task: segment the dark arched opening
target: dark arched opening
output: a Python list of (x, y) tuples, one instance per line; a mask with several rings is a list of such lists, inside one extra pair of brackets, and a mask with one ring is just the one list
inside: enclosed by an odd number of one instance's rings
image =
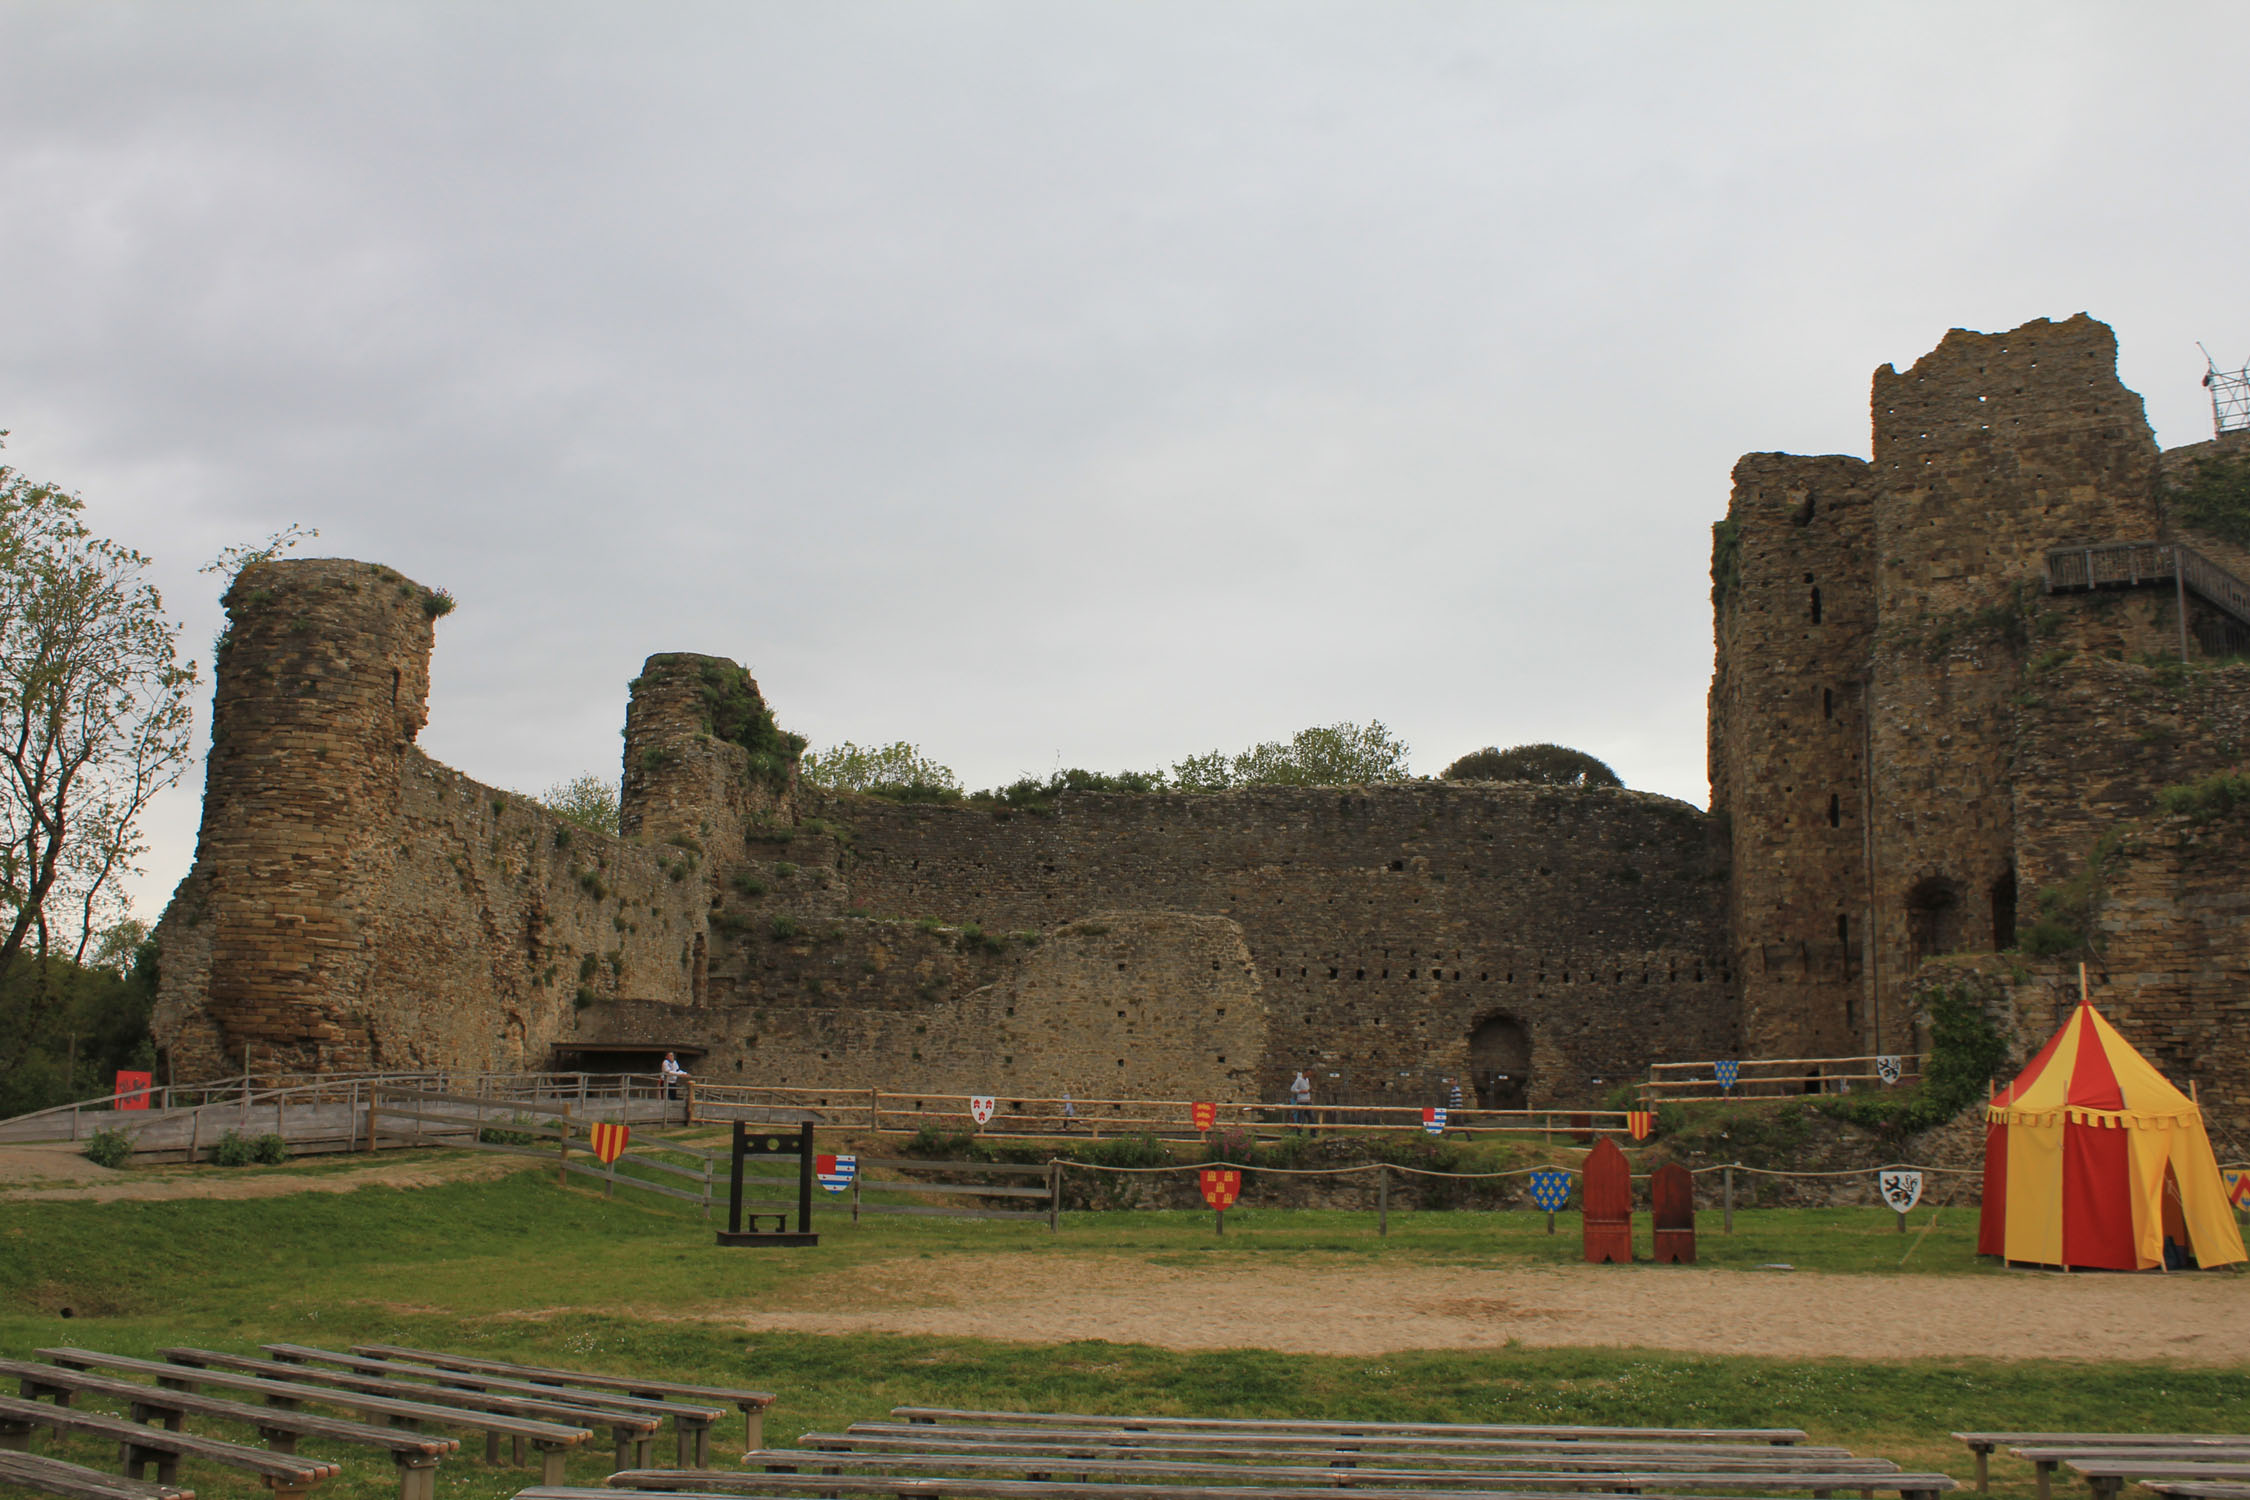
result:
[(1496, 1016), (1479, 1023), (1469, 1038), (1469, 1072), (1479, 1104), (1484, 1108), (1509, 1110), (1526, 1108), (1531, 1078), (1531, 1045), (1528, 1031), (1520, 1022), (1505, 1016)]
[(1933, 875), (1919, 881), (1908, 891), (1905, 902), (1910, 942), (1916, 961), (1955, 950), (1959, 947), (1960, 892), (1954, 881)]
[(2005, 950), (2015, 945), (2017, 921), (2017, 886), (2015, 874), (2012, 868), (2000, 875), (1991, 888), (1990, 894), (1993, 929), (1993, 946), (1995, 950)]

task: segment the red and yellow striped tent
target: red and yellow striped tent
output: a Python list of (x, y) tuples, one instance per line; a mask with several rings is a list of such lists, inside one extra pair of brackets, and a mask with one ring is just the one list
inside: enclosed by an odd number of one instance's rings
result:
[(2189, 1250), (2204, 1268), (2247, 1259), (2197, 1104), (2171, 1084), (2091, 1006), (2083, 1002), (2016, 1080), (1992, 1099), (1989, 1109), (1979, 1253), (2035, 1264), (2128, 1270), (2162, 1267), (2166, 1237)]

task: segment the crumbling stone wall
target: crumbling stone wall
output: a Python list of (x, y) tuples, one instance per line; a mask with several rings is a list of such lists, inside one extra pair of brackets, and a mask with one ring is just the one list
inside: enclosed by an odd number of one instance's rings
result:
[(620, 995), (687, 998), (690, 959), (708, 900), (679, 850), (599, 835), (433, 762), (411, 742), (426, 720), (427, 664), (439, 596), (386, 568), (339, 560), (299, 560), (246, 567), (227, 595), (230, 629), (219, 659), (213, 739), (197, 862), (158, 927), (161, 979), (154, 1029), (179, 1079), (239, 1071), (246, 1056), (261, 1070), (541, 1068), (584, 1009)]
[(902, 805), (869, 798), (804, 798), (806, 815), (850, 831), (836, 899), (874, 915), (976, 924), (989, 933), (1048, 931), (1105, 908), (1164, 909), (1229, 919), (1241, 929), (1271, 1016), (1271, 1043), (1252, 1078), (1260, 1095), (1277, 1099), (1297, 1065), (1309, 1065), (1327, 1098), (1420, 1103), (1440, 1098), (1440, 1077), (1474, 1075), (1470, 1037), (1487, 1022), (1515, 1023), (1529, 1042), (1532, 1103), (1584, 1103), (1661, 1059), (1726, 1055), (1738, 1044), (1723, 915), (1726, 862), (1705, 815), (1687, 805), (1642, 793), (1479, 783), (1418, 783), (1359, 788), (1246, 790), (1207, 795), (1066, 794), (1051, 813)]
[[(2045, 595), (2043, 562), (2049, 549), (2181, 537), (2223, 566), (2243, 567), (2243, 550), (2187, 531), (2163, 510), (2163, 473), (2229, 445), (2203, 445), (2159, 458), (2137, 396), (2117, 382), (2111, 330), (2084, 315), (1988, 335), (1956, 330), (1903, 374), (1886, 365), (1873, 380), (1874, 461), (1756, 454), (1744, 459), (1714, 561), (1717, 649), (1711, 712), (1713, 808), (1730, 824), (1734, 876), (1730, 905), (1748, 1051), (1770, 1055), (1913, 1049), (1916, 977), (1955, 954), (2012, 950), (2043, 889), (2071, 878), (2106, 831), (2151, 813), (2160, 788), (2239, 761), (2250, 720), (2250, 681), (2207, 660), (2219, 632), (2209, 606), (2190, 602), (2188, 664), (2179, 664), (2181, 623), (2171, 587)], [(1864, 739), (1866, 771), (1806, 708), (1814, 684), (1849, 683), (1837, 702)], [(1808, 819), (1801, 788), (1821, 781), (1863, 791), (1868, 822), (1847, 842), (1860, 810), (1839, 794), (1832, 825)], [(1816, 911), (1862, 937), (1820, 973)], [(1847, 496), (1856, 522), (1822, 531), (1808, 494)], [(1824, 627), (1812, 630), (1803, 590), (1821, 580)]]
[(1743, 1047), (1757, 1057), (1838, 1057), (1859, 1051), (1867, 917), (1866, 677), (1876, 617), (1869, 557), (1874, 523), (1868, 465), (1855, 458), (1752, 454), (1737, 464), (1728, 514), (1715, 536), (1713, 601), (1718, 650), (1711, 699), (1712, 809), (1728, 826), (1733, 846), (1729, 937), (1741, 1000)]

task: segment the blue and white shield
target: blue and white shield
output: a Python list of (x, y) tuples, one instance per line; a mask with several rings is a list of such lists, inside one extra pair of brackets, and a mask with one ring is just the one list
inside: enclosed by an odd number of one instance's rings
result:
[(1566, 1170), (1545, 1168), (1532, 1171), (1529, 1181), (1530, 1192), (1535, 1204), (1541, 1209), (1551, 1213), (1561, 1210), (1567, 1203), (1571, 1188), (1571, 1176)]
[(815, 1159), (815, 1175), (822, 1188), (831, 1193), (842, 1193), (848, 1189), (856, 1177), (856, 1157), (851, 1155), (817, 1155)]
[(1422, 1128), (1428, 1133), (1442, 1135), (1446, 1128), (1447, 1110), (1442, 1107), (1422, 1109)]
[(1724, 1090), (1729, 1090), (1736, 1085), (1739, 1074), (1739, 1060), (1720, 1060), (1714, 1064), (1717, 1081)]

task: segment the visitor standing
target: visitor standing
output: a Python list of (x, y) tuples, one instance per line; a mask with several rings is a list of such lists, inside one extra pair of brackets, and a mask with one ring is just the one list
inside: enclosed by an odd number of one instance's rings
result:
[(668, 1101), (676, 1097), (679, 1082), (687, 1076), (680, 1064), (674, 1052), (667, 1051), (660, 1067), (664, 1088), (664, 1096)]
[(1310, 1108), (1312, 1100), (1312, 1084), (1305, 1070), (1299, 1067), (1290, 1085), (1291, 1119), (1293, 1124), (1301, 1127), (1310, 1125)]

